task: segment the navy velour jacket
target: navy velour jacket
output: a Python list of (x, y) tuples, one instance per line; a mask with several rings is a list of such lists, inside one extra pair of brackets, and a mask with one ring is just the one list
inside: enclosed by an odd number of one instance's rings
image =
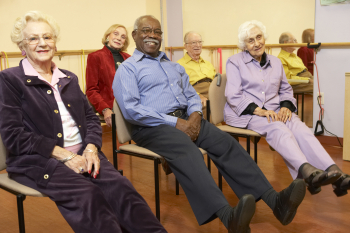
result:
[[(58, 111), (58, 106), (52, 88), (45, 82), (34, 76), (26, 76), (23, 69), (21, 61), (18, 67), (8, 68), (0, 73), (0, 133), (4, 144), (8, 151), (6, 163), (9, 174), (14, 173), (22, 173), (33, 179), (39, 186), (46, 186), (59, 162), (55, 159), (50, 157), (55, 145), (63, 147), (64, 139), (61, 117)], [(99, 119), (92, 110), (80, 88), (77, 76), (71, 72), (60, 69), (67, 77), (59, 79), (57, 86), (64, 104), (78, 126), (81, 135), (83, 147), (79, 152), (80, 156), (87, 144), (92, 143), (100, 150), (102, 143), (102, 130), (100, 124)]]

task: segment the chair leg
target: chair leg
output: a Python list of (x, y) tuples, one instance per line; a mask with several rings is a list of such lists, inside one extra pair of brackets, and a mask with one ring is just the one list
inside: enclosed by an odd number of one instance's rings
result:
[(218, 171), (218, 178), (219, 184), (219, 188), (222, 192), (222, 173), (221, 175), (220, 171)]
[[(258, 141), (258, 137), (254, 137), (254, 159), (257, 165), (257, 144), (259, 140)], [(260, 137), (259, 138), (260, 140)]]
[(117, 151), (116, 133), (116, 129), (115, 114), (112, 114), (112, 139), (113, 155), (113, 163), (116, 170), (118, 170), (118, 166)]
[(154, 161), (154, 169), (155, 187), (155, 194), (156, 212), (156, 216), (159, 221), (160, 221), (160, 206), (159, 189), (159, 172), (158, 165), (160, 161), (158, 158), (155, 158)]
[(301, 119), (303, 123), (304, 121), (304, 93), (300, 94), (302, 95), (302, 101), (301, 106), (302, 104), (302, 111), (301, 109), (302, 114), (302, 118)]
[(19, 231), (21, 233), (25, 233), (25, 225), (24, 218), (23, 201), (25, 200), (26, 196), (22, 194), (18, 194), (17, 197), (17, 203), (18, 215)]
[(176, 195), (179, 195), (179, 183), (177, 179), (176, 178), (175, 176), (176, 182)]
[(250, 136), (247, 136), (247, 149), (246, 149), (249, 155), (250, 155)]
[(210, 173), (211, 171), (211, 160), (209, 156), (207, 154), (207, 166)]

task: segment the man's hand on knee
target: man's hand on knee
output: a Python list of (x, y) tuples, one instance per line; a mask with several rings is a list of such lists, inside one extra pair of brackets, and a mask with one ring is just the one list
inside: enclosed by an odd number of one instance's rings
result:
[[(175, 127), (176, 128), (187, 134), (191, 139), (193, 141), (195, 141), (198, 137), (198, 136), (200, 129), (200, 123), (201, 118), (198, 113), (194, 112), (196, 113), (192, 113), (188, 120), (188, 121), (178, 118), (177, 123)], [(196, 116), (191, 116), (194, 114), (198, 115), (199, 119), (200, 120), (198, 120)], [(199, 123), (197, 122), (199, 121)]]

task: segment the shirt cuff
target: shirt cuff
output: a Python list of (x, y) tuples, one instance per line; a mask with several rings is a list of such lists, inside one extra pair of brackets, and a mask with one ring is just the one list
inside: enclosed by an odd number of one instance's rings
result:
[(178, 118), (173, 116), (167, 115), (165, 115), (165, 120), (166, 124), (174, 127), (176, 126), (177, 120)]
[(254, 103), (250, 103), (246, 108), (241, 114), (242, 115), (253, 115), (254, 110), (258, 107), (258, 105)]
[(292, 102), (288, 100), (286, 100), (281, 102), (280, 101), (280, 106), (281, 108), (284, 107), (288, 108), (291, 112), (294, 112), (296, 109)]

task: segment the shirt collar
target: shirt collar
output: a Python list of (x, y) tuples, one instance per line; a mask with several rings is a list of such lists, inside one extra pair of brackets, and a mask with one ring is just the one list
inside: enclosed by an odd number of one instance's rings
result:
[(139, 62), (142, 58), (147, 57), (158, 60), (162, 59), (162, 58), (167, 60), (170, 61), (170, 60), (166, 55), (164, 52), (160, 51), (159, 50), (159, 54), (158, 57), (155, 58), (145, 54), (137, 49), (136, 48), (132, 56), (134, 57), (135, 61)]
[[(48, 83), (41, 75), (37, 72), (29, 62), (27, 58), (26, 58), (24, 59), (23, 59), (22, 63), (25, 75), (30, 76), (37, 76), (39, 79), (44, 81)], [(53, 72), (53, 74), (51, 83), (49, 83), (52, 87), (53, 86), (56, 84), (57, 84), (59, 78), (63, 78), (68, 76), (64, 74), (64, 73), (60, 71), (54, 62), (51, 62), (51, 68)]]
[[(188, 52), (186, 52), (185, 56), (184, 54), (184, 59), (185, 63), (187, 63), (191, 61), (195, 61), (188, 55)], [(205, 61), (201, 58), (203, 57), (199, 57), (199, 63), (202, 62), (203, 62)]]
[(296, 55), (294, 53), (290, 53), (282, 49), (281, 50), (279, 56), (282, 57), (287, 58), (291, 57), (295, 57)]
[[(245, 50), (245, 51), (242, 52), (243, 56), (243, 62), (246, 64), (254, 60), (256, 61), (250, 54), (249, 52)], [(269, 63), (271, 66), (270, 59), (270, 58), (268, 54), (264, 53), (266, 58), (266, 62), (264, 66), (267, 66)], [(260, 66), (260, 62), (258, 62), (259, 64)]]

